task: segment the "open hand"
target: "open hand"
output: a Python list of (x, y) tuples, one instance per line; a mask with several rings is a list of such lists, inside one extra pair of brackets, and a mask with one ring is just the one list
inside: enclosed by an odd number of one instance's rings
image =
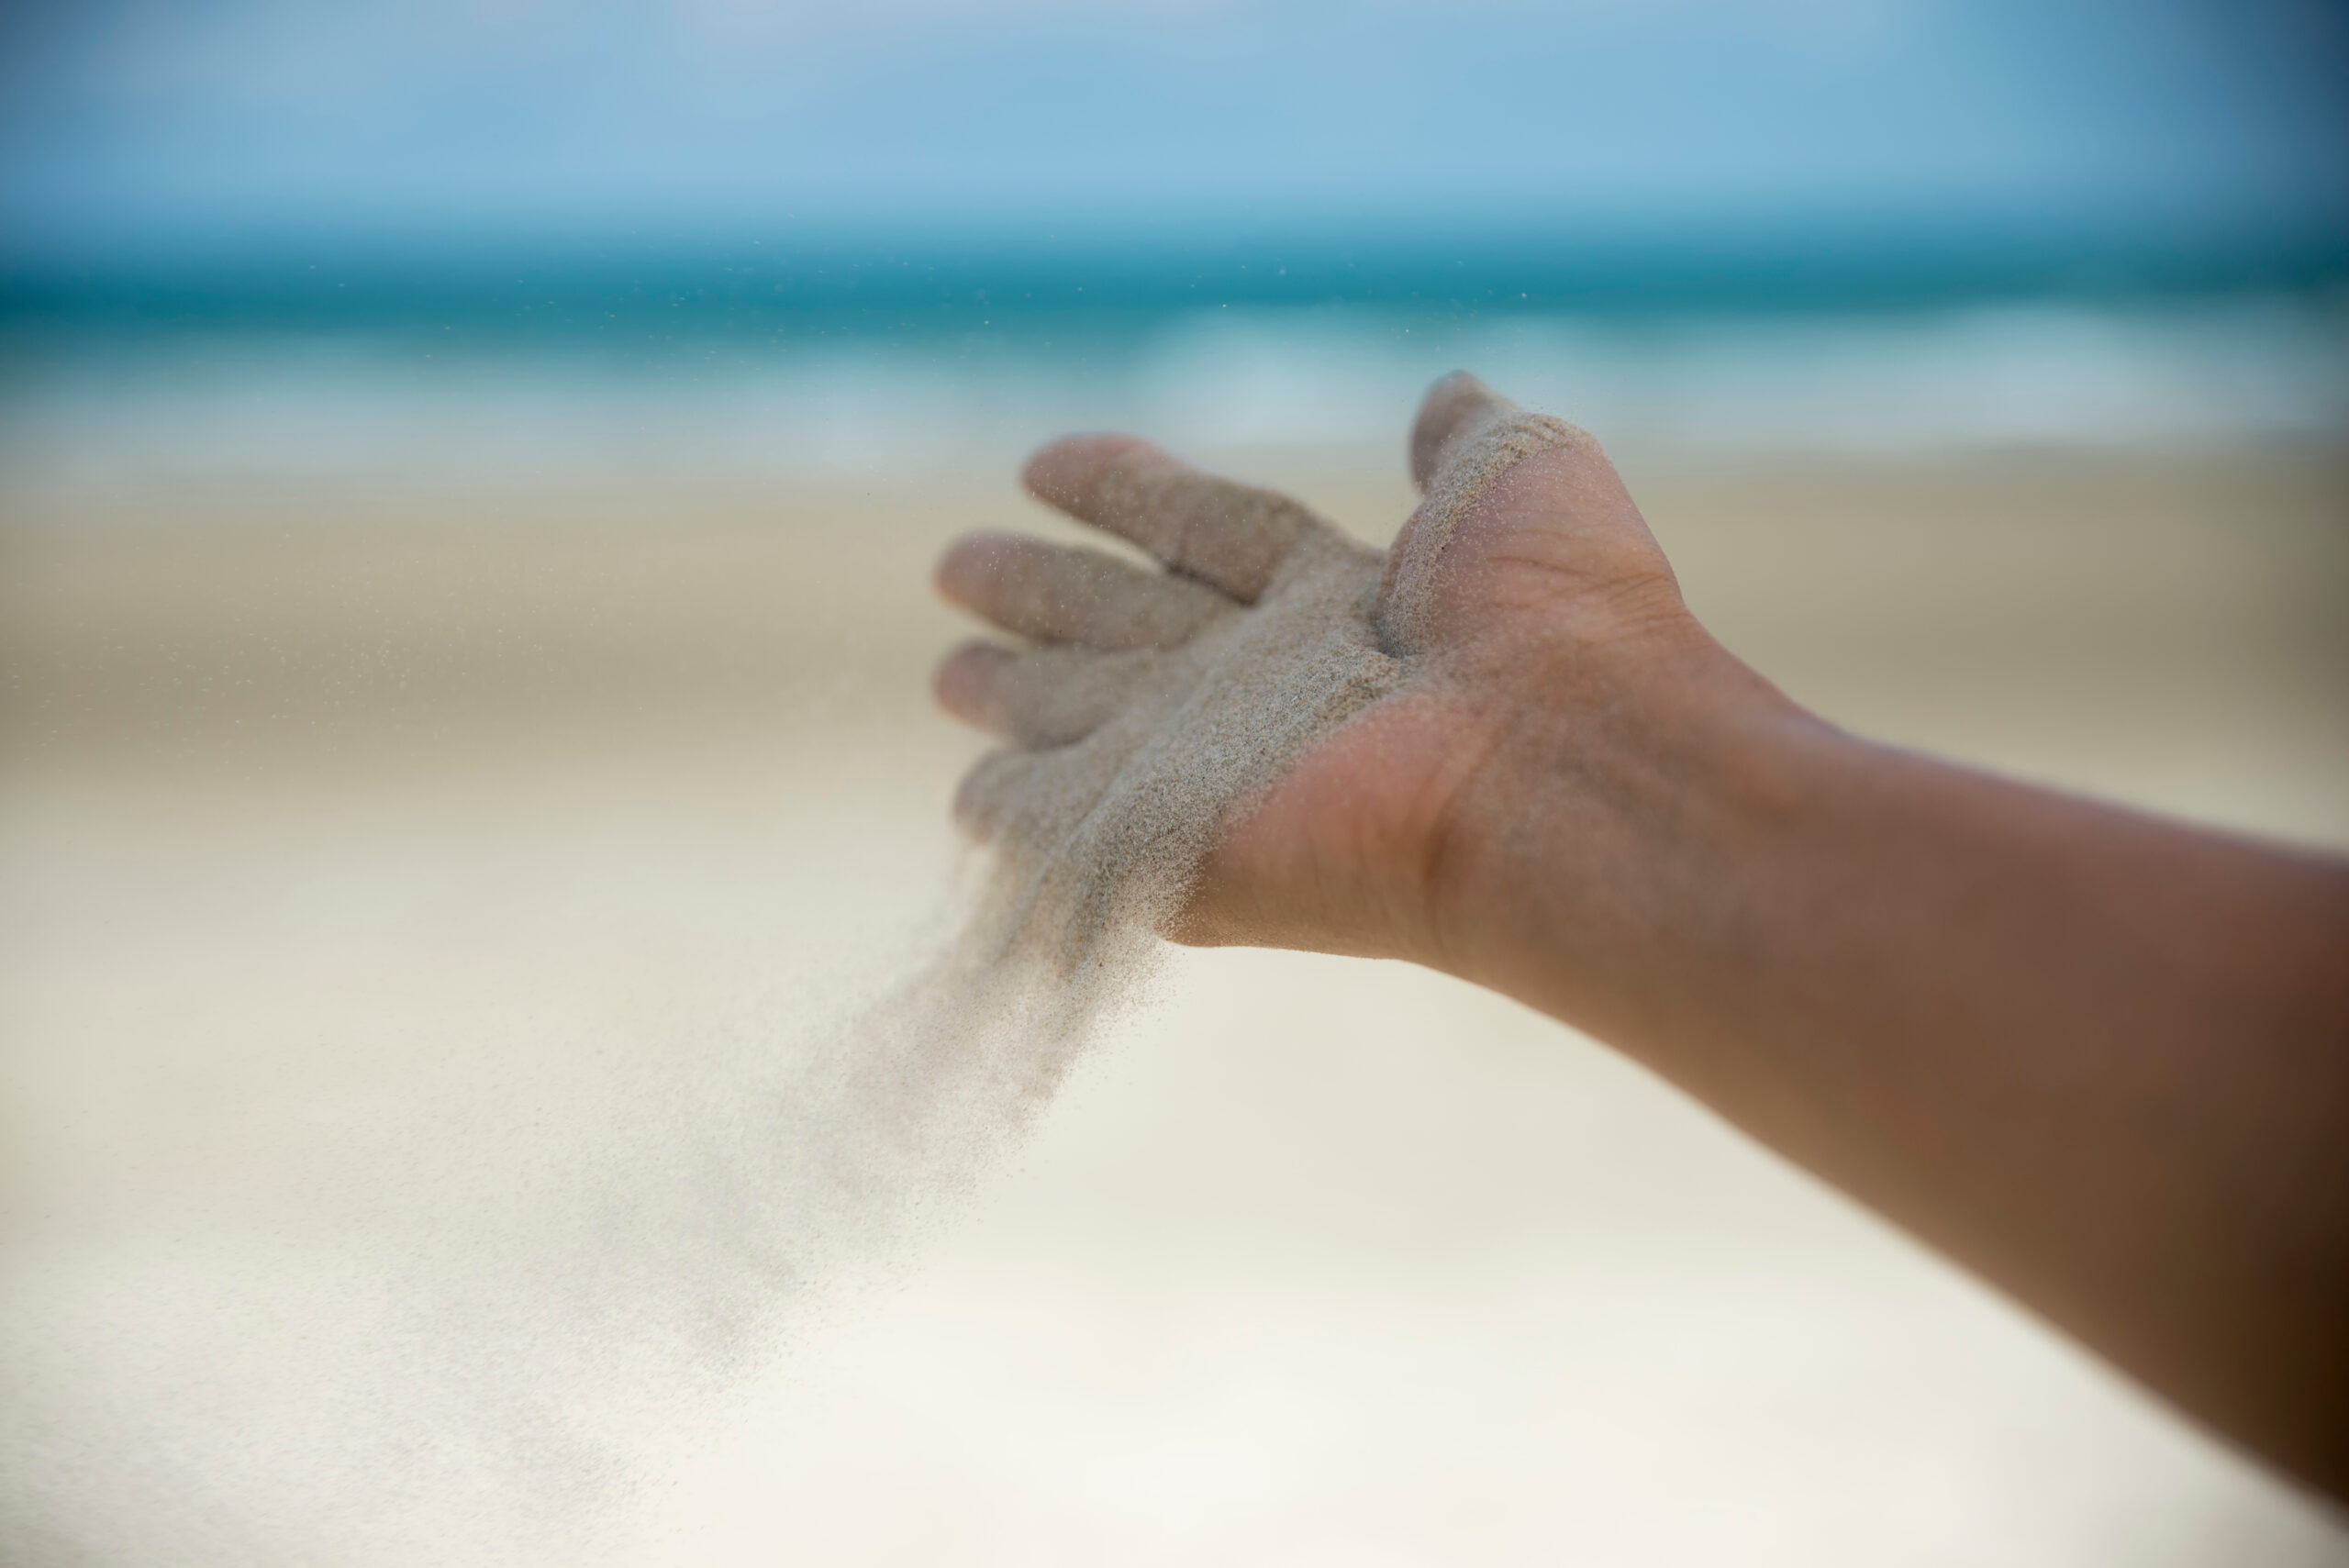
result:
[[(1148, 550), (1159, 569), (1007, 533), (967, 536), (951, 547), (937, 573), (942, 594), (1032, 645), (969, 642), (941, 662), (934, 687), (944, 708), (1007, 741), (966, 780), (957, 811), (971, 831), (999, 840), (1069, 831), (1117, 774), (1165, 764), (1165, 752), (1258, 743), (1272, 767), (1225, 800), (1186, 801), (1214, 813), (1179, 899), (1155, 916), (1164, 935), (1187, 943), (1268, 945), (1416, 959), (1466, 973), (1460, 905), (1498, 824), (1531, 803), (1514, 799), (1504, 759), (1523, 740), (1585, 725), (1594, 744), (1609, 725), (1676, 705), (1626, 704), (1626, 692), (1713, 648), (1686, 612), (1671, 571), (1611, 466), (1591, 437), (1557, 420), (1527, 414), (1464, 373), (1436, 384), (1409, 439), (1412, 473), (1425, 497), (1389, 553), (1366, 550), (1294, 500), (1203, 473), (1131, 436), (1074, 436), (1047, 446), (1028, 463), (1024, 484), (1041, 500)], [(1352, 641), (1344, 680), (1296, 650), (1317, 636)], [(1057, 812), (1023, 812), (1052, 795)]]

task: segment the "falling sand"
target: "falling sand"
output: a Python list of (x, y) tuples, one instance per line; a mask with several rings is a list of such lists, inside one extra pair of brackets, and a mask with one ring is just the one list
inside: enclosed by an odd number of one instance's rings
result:
[[(1130, 603), (1130, 568), (1079, 581), (1083, 602), (1031, 606), (1036, 615), (1123, 617), (1134, 645), (1106, 651), (1059, 642), (1006, 654), (999, 676), (1023, 692), (1012, 744), (984, 758), (962, 786), (957, 815), (984, 848), (954, 934), (879, 999), (795, 1040), (753, 1028), (700, 1052), (545, 1091), (553, 1143), (508, 1142), (493, 1132), (450, 1149), (422, 1127), (387, 1201), (420, 1217), (406, 1241), (319, 1267), (313, 1277), (200, 1310), (180, 1329), (207, 1364), (157, 1380), (127, 1364), (93, 1383), (70, 1356), (10, 1354), (23, 1385), (0, 1503), (17, 1562), (584, 1561), (597, 1555), (629, 1496), (641, 1440), (702, 1426), (852, 1280), (944, 1213), (1030, 1126), (1106, 1018), (1136, 993), (1217, 835), (1307, 747), (1399, 688), (1425, 644), (1438, 562), (1477, 494), (1512, 461), (1580, 433), (1502, 408), (1459, 436), (1393, 564), (1291, 501), (1174, 467), (1110, 475), (1093, 503), (1175, 572)], [(94, 1321), (126, 1299), (175, 1287), (164, 1278), (106, 1278), (92, 1286)], [(1184, 571), (1207, 556), (1226, 593)]]

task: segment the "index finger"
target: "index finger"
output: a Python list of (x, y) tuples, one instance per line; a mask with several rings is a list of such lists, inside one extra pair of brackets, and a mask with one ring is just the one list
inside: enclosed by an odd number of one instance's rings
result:
[(1084, 434), (1051, 443), (1030, 459), (1022, 481), (1035, 496), (1082, 521), (1128, 539), (1173, 569), (1208, 583), (1244, 603), (1255, 600), (1301, 537), (1324, 525), (1308, 508), (1286, 496), (1209, 474), (1137, 437)]

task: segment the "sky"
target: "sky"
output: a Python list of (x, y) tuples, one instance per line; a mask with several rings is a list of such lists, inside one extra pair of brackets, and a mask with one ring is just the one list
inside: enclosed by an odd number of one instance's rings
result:
[(1058, 234), (1349, 231), (1465, 224), (1489, 230), (1839, 222), (2105, 226), (2151, 238), (2349, 233), (2349, 7), (2292, 0), (1464, 0), (1438, 5), (1384, 0), (1078, 0), (584, 3), (536, 0), (182, 0), (17, 1), (0, 17), (0, 246), (17, 254), (110, 254), (176, 240), (260, 241), (277, 232), (600, 235), (797, 227), (919, 233), (1043, 229)]

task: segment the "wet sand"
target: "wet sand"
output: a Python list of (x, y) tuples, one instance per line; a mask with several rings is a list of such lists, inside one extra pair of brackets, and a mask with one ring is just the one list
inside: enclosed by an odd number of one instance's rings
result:
[[(0, 494), (0, 1013), (8, 1378), (22, 1396), (8, 1452), (120, 1465), (143, 1398), (199, 1399), (229, 1429), (336, 1418), (239, 1387), (278, 1286), (330, 1273), (350, 1238), (431, 1226), (436, 1184), (522, 1188), (507, 1115), (551, 1083), (589, 1124), (618, 1121), (677, 1054), (849, 996), (930, 917), (954, 850), (944, 803), (977, 744), (929, 712), (926, 665), (963, 628), (925, 589), (937, 546), (971, 525), (1053, 527), (995, 474), (484, 490), (386, 476)], [(1408, 968), (1281, 954), (1185, 954), (1159, 998), (1087, 1064), (978, 1213), (816, 1335), (697, 1444), (662, 1451), (638, 1561), (690, 1562), (1347, 1561), (2138, 1563), (2349, 1561), (2349, 1536), (1980, 1290), (1601, 1051), (1505, 1003)], [(2193, 457), (2035, 452), (1914, 463), (1625, 467), (1699, 615), (1793, 695), (1864, 732), (2229, 827), (2349, 848), (2349, 462), (2333, 453)], [(1222, 458), (1382, 539), (1408, 504), (1394, 454), (1264, 450)], [(159, 1545), (174, 1473), (161, 1460), (125, 1468), (118, 1549)], [(524, 1140), (540, 1179), (579, 1170), (557, 1129)], [(408, 1520), (424, 1536), (461, 1512), (445, 1495)]]

